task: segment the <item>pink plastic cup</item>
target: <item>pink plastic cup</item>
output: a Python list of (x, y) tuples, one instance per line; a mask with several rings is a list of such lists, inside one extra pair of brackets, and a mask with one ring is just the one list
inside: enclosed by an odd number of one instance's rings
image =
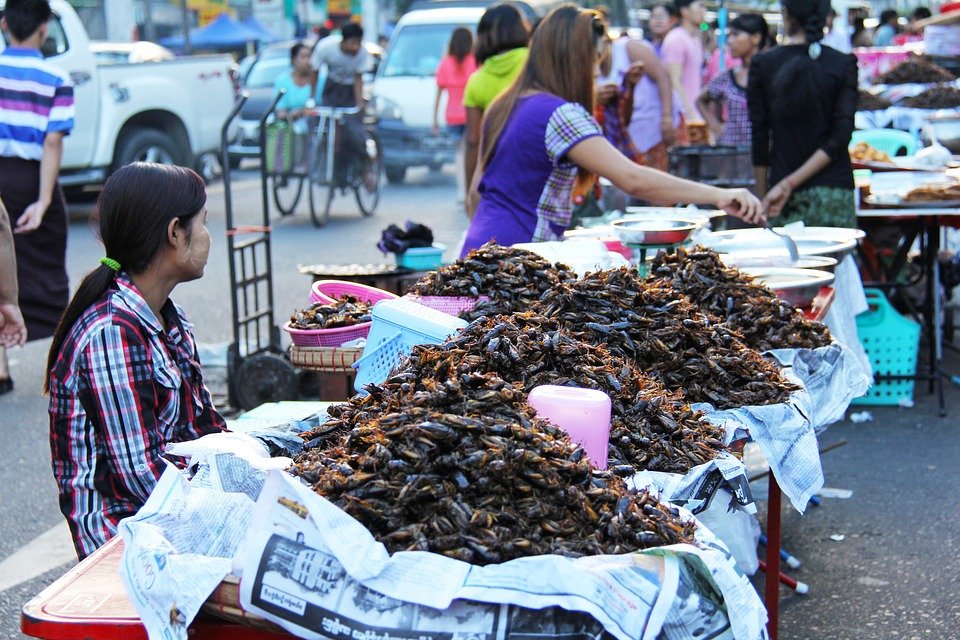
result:
[(528, 397), (528, 403), (535, 408), (539, 416), (546, 419), (567, 432), (572, 440), (581, 445), (594, 466), (599, 469), (607, 469), (608, 447), (611, 417), (611, 401), (608, 395), (601, 391), (590, 389), (551, 385), (542, 385), (532, 389)]

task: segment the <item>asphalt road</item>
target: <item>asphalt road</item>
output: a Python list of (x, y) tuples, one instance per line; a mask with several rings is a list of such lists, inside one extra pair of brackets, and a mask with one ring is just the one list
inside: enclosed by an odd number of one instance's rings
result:
[[(826, 486), (852, 490), (851, 499), (826, 499), (801, 517), (785, 505), (783, 512), (784, 547), (803, 560), (803, 567), (793, 575), (811, 585), (811, 593), (803, 597), (784, 591), (779, 638), (786, 640), (938, 639), (960, 637), (960, 526), (956, 515), (960, 492), (958, 420), (960, 389), (948, 383), (947, 405), (954, 411), (946, 418), (937, 418), (935, 398), (917, 390), (915, 409), (873, 409), (874, 422), (856, 425), (843, 421), (821, 435), (821, 446), (843, 439), (849, 444), (823, 456)], [(63, 536), (63, 523), (50, 470), (45, 399), (39, 392), (49, 340), (32, 343), (11, 354), (16, 391), (0, 398), (0, 497), (0, 638), (19, 638), (19, 607), (69, 567), (72, 550)], [(432, 227), (438, 242), (447, 243), (449, 259), (467, 223), (457, 204), (453, 175), (412, 172), (405, 185), (387, 187), (376, 217), (361, 218), (351, 199), (338, 199), (329, 226), (318, 230), (311, 225), (304, 201), (298, 214), (273, 221), (273, 268), (277, 313), (281, 318), (305, 302), (311, 280), (297, 271), (298, 264), (384, 262), (375, 245), (384, 226), (414, 220)], [(194, 323), (198, 341), (212, 345), (229, 343), (231, 332), (222, 182), (209, 187), (210, 229), (215, 240), (204, 279), (177, 287), (173, 295)], [(73, 287), (103, 253), (83, 215), (90, 205), (75, 206), (67, 259)], [(239, 222), (259, 224), (260, 188), (254, 172), (244, 171), (235, 179), (233, 195)], [(960, 362), (952, 353), (947, 362), (948, 373), (957, 373)]]

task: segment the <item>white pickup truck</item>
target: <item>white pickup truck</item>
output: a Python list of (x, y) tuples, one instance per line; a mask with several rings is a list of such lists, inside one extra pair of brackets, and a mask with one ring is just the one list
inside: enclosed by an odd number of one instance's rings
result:
[[(207, 161), (220, 147), (220, 129), (233, 106), (235, 98), (231, 70), (232, 60), (227, 56), (199, 56), (153, 63), (99, 65), (90, 47), (90, 40), (82, 22), (67, 0), (51, 0), (54, 15), (49, 24), (49, 36), (42, 50), (46, 59), (69, 74), (75, 87), (76, 116), (75, 127), (65, 140), (60, 182), (66, 188), (102, 183), (113, 170), (134, 161), (164, 162), (196, 167), (207, 179), (212, 175)], [(6, 45), (0, 40), (0, 51)]]

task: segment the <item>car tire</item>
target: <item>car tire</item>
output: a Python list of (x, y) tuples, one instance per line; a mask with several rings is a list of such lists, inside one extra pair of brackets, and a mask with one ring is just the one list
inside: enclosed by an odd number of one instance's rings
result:
[(404, 181), (407, 169), (407, 166), (385, 166), (385, 174), (389, 183), (392, 184), (400, 184)]
[(139, 161), (186, 166), (190, 164), (189, 151), (181, 148), (174, 137), (154, 129), (133, 129), (125, 132), (118, 143), (112, 167), (114, 171), (125, 165)]

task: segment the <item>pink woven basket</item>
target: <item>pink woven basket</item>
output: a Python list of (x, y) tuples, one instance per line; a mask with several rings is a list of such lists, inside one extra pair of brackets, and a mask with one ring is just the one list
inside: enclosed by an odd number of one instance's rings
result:
[(388, 291), (353, 282), (338, 280), (319, 280), (312, 285), (309, 299), (312, 305), (318, 302), (329, 303), (345, 295), (351, 295), (371, 304), (384, 299), (394, 299), (398, 296)]
[(326, 329), (307, 330), (297, 329), (291, 326), (289, 322), (283, 325), (284, 330), (288, 332), (294, 345), (302, 347), (335, 347), (340, 346), (349, 341), (359, 338), (367, 338), (373, 321), (350, 326)]
[(441, 296), (420, 296), (413, 294), (409, 294), (404, 297), (412, 301), (427, 307), (455, 316), (464, 311), (471, 310), (481, 302), (488, 301), (489, 296), (481, 296), (477, 298), (469, 297)]

